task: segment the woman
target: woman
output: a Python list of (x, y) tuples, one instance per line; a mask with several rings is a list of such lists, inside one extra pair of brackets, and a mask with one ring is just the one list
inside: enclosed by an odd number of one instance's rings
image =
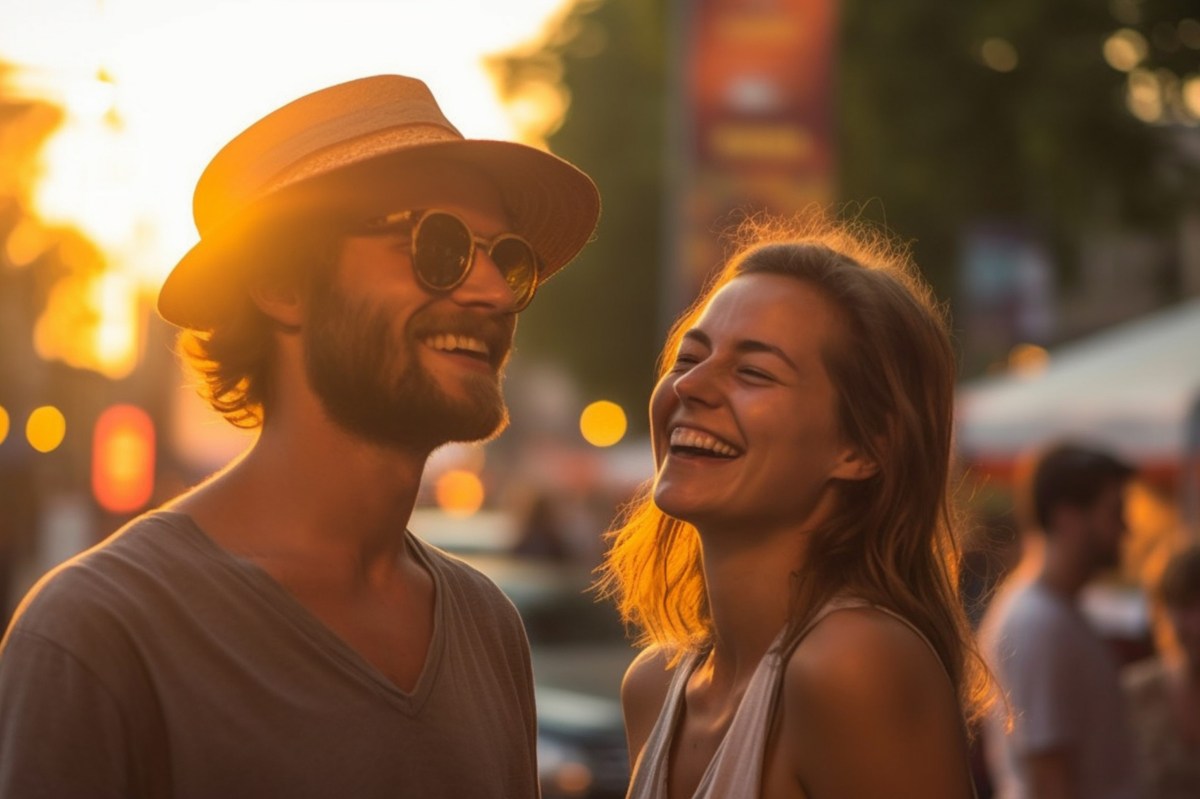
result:
[(977, 710), (986, 683), (956, 591), (956, 548), (948, 503), (955, 358), (942, 315), (909, 263), (878, 234), (821, 221), (805, 224), (761, 219), (743, 228), (745, 244), (698, 301), (674, 326), (665, 349), (650, 409), (657, 477), (614, 534), (601, 582), (649, 645), (630, 666), (621, 690), (636, 799), (699, 797), (889, 797), (970, 797), (973, 793), (963, 706)]
[(1200, 544), (1192, 544), (1175, 554), (1168, 562), (1155, 590), (1156, 603), (1164, 618), (1167, 635), (1161, 656), (1131, 666), (1124, 677), (1134, 731), (1137, 738), (1146, 799), (1193, 799), (1200, 796)]

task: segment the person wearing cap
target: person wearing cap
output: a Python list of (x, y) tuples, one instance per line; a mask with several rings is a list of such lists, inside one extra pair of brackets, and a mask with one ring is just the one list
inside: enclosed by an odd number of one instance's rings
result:
[(998, 703), (983, 729), (987, 768), (998, 799), (1045, 799), (1049, 797), (1078, 797), (1082, 799), (1122, 799), (1139, 796), (1129, 725), (1113, 651), (1089, 625), (1079, 606), (1080, 592), (1095, 576), (1118, 565), (1126, 529), (1124, 491), (1136, 471), (1110, 452), (1080, 442), (1060, 441), (1048, 445), (1023, 463), (1024, 513), (1027, 525), (1041, 531), (1040, 546), (1028, 546), (1025, 556), (991, 601), (980, 628), (981, 647), (1008, 702)]
[(180, 347), (201, 376), (209, 403), (236, 425), (261, 427), (254, 446), (221, 472), (45, 576), (25, 599), (0, 644), (0, 797), (246, 797), (532, 797), (537, 795), (534, 699), (527, 641), (514, 606), (486, 578), (406, 531), (426, 459), (439, 445), (493, 437), (508, 420), (499, 384), (519, 314), (544, 280), (571, 260), (592, 235), (600, 210), (596, 186), (582, 171), (547, 153), (515, 143), (466, 139), (447, 121), (425, 83), (387, 74), (353, 81), (308, 94), (256, 121), (218, 153), (197, 182), (194, 212), (200, 240), (175, 266), (158, 296), (161, 316), (183, 329)]

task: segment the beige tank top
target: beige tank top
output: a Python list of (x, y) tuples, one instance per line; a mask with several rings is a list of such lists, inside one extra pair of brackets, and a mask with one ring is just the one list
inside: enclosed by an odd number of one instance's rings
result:
[[(733, 719), (693, 795), (693, 799), (754, 799), (760, 795), (763, 765), (772, 712), (780, 689), (784, 668), (794, 646), (785, 652), (779, 646), (782, 631), (757, 666)], [(627, 799), (666, 799), (669, 758), (673, 733), (677, 727), (687, 680), (706, 654), (699, 652), (688, 655), (674, 672), (663, 707), (635, 766)], [(906, 619), (887, 609), (857, 598), (837, 597), (823, 606), (797, 639), (797, 644), (820, 621), (832, 612), (848, 608), (871, 607), (894, 617), (912, 629), (937, 654), (928, 638)]]

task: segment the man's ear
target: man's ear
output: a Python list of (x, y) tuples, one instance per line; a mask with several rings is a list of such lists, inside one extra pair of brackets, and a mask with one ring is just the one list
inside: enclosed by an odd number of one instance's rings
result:
[(302, 288), (299, 282), (294, 280), (288, 280), (277, 278), (264, 278), (253, 281), (248, 290), (249, 296), (262, 313), (287, 330), (299, 330), (304, 320), (306, 312), (306, 305)]
[(879, 464), (857, 446), (847, 446), (838, 453), (836, 462), (830, 476), (836, 479), (855, 481), (869, 479), (879, 473)]

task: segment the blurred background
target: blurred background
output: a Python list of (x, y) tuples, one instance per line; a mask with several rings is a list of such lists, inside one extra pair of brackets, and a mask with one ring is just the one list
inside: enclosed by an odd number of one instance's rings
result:
[(264, 113), (315, 88), (374, 73), (404, 73), (424, 78), (464, 134), (544, 145), (590, 172), (601, 188), (604, 209), (595, 241), (523, 314), (507, 388), (514, 424), (497, 442), (444, 448), (431, 460), (412, 529), (489, 569), (526, 612), (538, 665), (546, 796), (621, 795), (622, 745), (612, 700), (629, 649), (610, 613), (573, 602), (603, 552), (602, 532), (651, 469), (644, 411), (665, 330), (723, 256), (721, 233), (751, 209), (793, 212), (815, 202), (886, 226), (906, 241), (950, 313), (961, 357), (959, 432), (963, 503), (970, 515), (965, 586), (977, 602), (1012, 562), (1017, 536), (1011, 479), (1024, 451), (1051, 436), (1071, 433), (1111, 446), (1143, 469), (1132, 505), (1128, 563), (1091, 602), (1097, 620), (1135, 652), (1147, 641), (1148, 615), (1140, 590), (1168, 549), (1200, 528), (1200, 12), (1187, 0), (1008, 0), (1004, 3), (840, 0), (439, 0), (203, 0), (0, 0), (0, 619), (43, 572), (220, 467), (251, 441), (202, 406), (173, 356), (173, 332), (152, 310), (160, 281), (196, 238), (189, 209), (195, 180), (220, 146)]

